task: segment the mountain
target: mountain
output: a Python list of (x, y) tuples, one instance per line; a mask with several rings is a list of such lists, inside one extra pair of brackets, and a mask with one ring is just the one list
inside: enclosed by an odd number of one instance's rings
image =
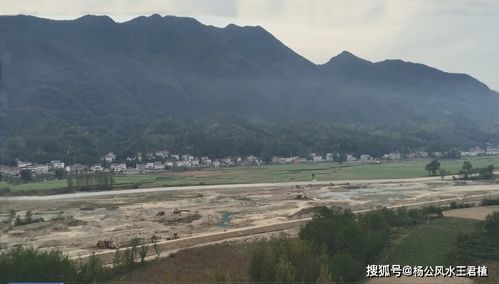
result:
[[(322, 65), (316, 65), (297, 54), (261, 27), (241, 27), (231, 24), (224, 28), (203, 25), (194, 19), (170, 16), (139, 17), (124, 23), (114, 22), (110, 17), (89, 15), (70, 21), (57, 21), (27, 16), (0, 16), (0, 58), (2, 62), (2, 75), (0, 83), (2, 119), (1, 125), (5, 160), (15, 156), (45, 160), (53, 156), (70, 159), (84, 156), (88, 159), (97, 152), (148, 147), (178, 147), (188, 151), (221, 151), (213, 145), (200, 146), (186, 132), (201, 132), (214, 126), (225, 137), (237, 139), (230, 153), (256, 151), (275, 152), (275, 143), (284, 154), (295, 150), (281, 150), (293, 141), (276, 142), (278, 133), (295, 130), (304, 133), (320, 125), (332, 132), (318, 144), (332, 144), (325, 140), (354, 135), (350, 131), (362, 127), (373, 136), (374, 129), (417, 125), (427, 130), (428, 126), (454, 129), (456, 124), (472, 128), (486, 124), (493, 124), (499, 120), (499, 95), (484, 84), (466, 74), (451, 74), (424, 65), (395, 60), (372, 63), (345, 51)], [(261, 146), (241, 147), (238, 136), (252, 136), (268, 142), (253, 142)], [(455, 143), (481, 143), (464, 139)], [(306, 146), (316, 143), (302, 142)]]

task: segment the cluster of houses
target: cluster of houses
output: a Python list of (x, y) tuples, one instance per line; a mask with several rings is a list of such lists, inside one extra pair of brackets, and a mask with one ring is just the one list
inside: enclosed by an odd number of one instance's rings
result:
[(54, 172), (60, 169), (66, 170), (64, 162), (58, 160), (54, 160), (47, 164), (34, 163), (21, 161), (17, 161), (17, 166), (10, 166), (0, 165), (0, 176), (5, 177), (20, 177), (21, 171), (25, 170), (29, 170), (35, 176), (40, 176), (53, 175)]
[(462, 151), (461, 154), (462, 157), (468, 157), (487, 156), (495, 156), (499, 155), (499, 146), (492, 147), (488, 146), (483, 148), (477, 147), (472, 148), (467, 151)]
[(62, 169), (69, 174), (76, 175), (90, 173), (117, 173), (132, 174), (150, 172), (159, 172), (177, 168), (225, 167), (240, 166), (257, 166), (263, 164), (262, 160), (252, 155), (244, 157), (229, 157), (217, 159), (211, 159), (205, 156), (199, 158), (189, 154), (182, 155), (172, 154), (165, 150), (150, 153), (145, 156), (139, 153), (134, 157), (128, 157), (122, 161), (118, 161), (116, 155), (111, 152), (101, 157), (101, 163), (90, 165), (79, 164), (79, 163), (68, 165), (61, 161), (52, 161), (47, 164), (39, 164), (18, 160), (16, 166), (10, 166), (0, 165), (0, 175), (6, 177), (20, 177), (21, 171), (26, 170), (30, 170), (33, 176), (53, 176), (57, 169)]
[[(0, 165), (0, 175), (8, 177), (19, 177), (22, 170), (30, 170), (34, 176), (53, 176), (57, 170), (62, 169), (67, 173), (75, 175), (89, 173), (100, 173), (98, 172), (132, 174), (150, 172), (160, 172), (177, 168), (229, 167), (238, 166), (256, 166), (264, 164), (262, 160), (253, 155), (242, 157), (238, 156), (234, 157), (228, 157), (217, 159), (212, 159), (206, 156), (198, 157), (188, 154), (181, 155), (177, 154), (172, 154), (167, 150), (161, 150), (146, 154), (139, 153), (134, 157), (128, 157), (122, 160), (118, 161), (116, 155), (111, 152), (101, 157), (101, 163), (90, 165), (76, 164), (66, 165), (63, 161), (55, 160), (47, 164), (32, 163), (18, 160), (16, 166), (6, 166)], [(273, 156), (269, 162), (273, 164), (312, 163), (335, 161), (339, 154), (335, 153), (330, 153), (322, 154), (312, 153), (307, 157), (294, 156), (290, 157), (283, 157)], [(426, 158), (440, 158), (446, 156), (441, 152), (437, 152), (415, 151), (417, 152), (405, 153), (395, 152), (385, 154), (379, 158), (385, 160), (392, 160)], [(482, 148), (475, 147), (466, 151), (457, 152), (463, 157), (470, 157), (494, 155), (499, 155), (499, 146)], [(379, 159), (376, 159), (368, 154), (364, 154), (355, 156), (351, 154), (345, 154), (342, 160), (348, 162), (379, 163)]]

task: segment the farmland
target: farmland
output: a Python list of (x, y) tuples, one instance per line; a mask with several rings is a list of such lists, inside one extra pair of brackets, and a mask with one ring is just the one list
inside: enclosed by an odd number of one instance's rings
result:
[(457, 218), (442, 218), (416, 227), (411, 229), (407, 232), (403, 232), (399, 239), (395, 243), (391, 251), (388, 253), (384, 262), (390, 264), (413, 265), (450, 265), (449, 253), (455, 249), (457, 239), (460, 233), (470, 233), (480, 221)]
[[(196, 170), (174, 171), (158, 174), (118, 175), (114, 177), (116, 188), (140, 188), (199, 185), (234, 184), (310, 181), (312, 178), (319, 181), (340, 180), (377, 179), (422, 177), (428, 175), (424, 168), (430, 160), (411, 160), (409, 161), (385, 162), (378, 164), (345, 163), (341, 165), (334, 163), (294, 164), (223, 168), (213, 168)], [(13, 185), (0, 181), (0, 188), (8, 188), (13, 192), (50, 190), (66, 188), (68, 183), (64, 180), (28, 183)], [(452, 173), (458, 172), (465, 160), (441, 160), (441, 167)], [(499, 157), (487, 157), (485, 158), (474, 158), (470, 160), (474, 166), (479, 167), (492, 164), (499, 168)]]

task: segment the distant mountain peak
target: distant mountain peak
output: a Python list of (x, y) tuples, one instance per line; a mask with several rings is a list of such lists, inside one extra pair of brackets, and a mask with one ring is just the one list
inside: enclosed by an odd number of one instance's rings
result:
[(355, 58), (359, 58), (352, 53), (346, 50), (342, 51), (339, 55), (338, 53), (337, 57), (344, 57)]
[(341, 53), (334, 57), (329, 60), (325, 65), (334, 64), (343, 64), (355, 62), (360, 63), (373, 63), (369, 61), (361, 58), (348, 51), (342, 51)]
[(155, 13), (146, 18), (153, 19), (160, 19), (164, 18), (160, 15), (161, 14)]
[(261, 31), (267, 33), (269, 33), (263, 27), (259, 25), (253, 26), (241, 26), (231, 23), (232, 24), (228, 24), (224, 29), (231, 30), (246, 30)]
[(88, 14), (90, 15), (85, 15), (81, 17), (74, 20), (75, 22), (82, 23), (100, 24), (111, 23), (115, 23), (113, 19), (108, 16), (102, 15), (92, 15)]

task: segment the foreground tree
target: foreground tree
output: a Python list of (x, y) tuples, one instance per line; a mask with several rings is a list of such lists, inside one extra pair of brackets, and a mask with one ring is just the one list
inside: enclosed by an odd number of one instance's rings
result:
[(78, 271), (74, 264), (68, 257), (63, 255), (60, 251), (52, 251), (44, 252), (36, 250), (32, 248), (17, 248), (0, 254), (0, 282), (22, 281), (27, 282), (32, 281), (47, 282), (74, 281), (78, 280)]
[(321, 265), (321, 270), (320, 268), (319, 276), (316, 282), (318, 284), (330, 284), (333, 282), (333, 278), (332, 275), (326, 265)]

